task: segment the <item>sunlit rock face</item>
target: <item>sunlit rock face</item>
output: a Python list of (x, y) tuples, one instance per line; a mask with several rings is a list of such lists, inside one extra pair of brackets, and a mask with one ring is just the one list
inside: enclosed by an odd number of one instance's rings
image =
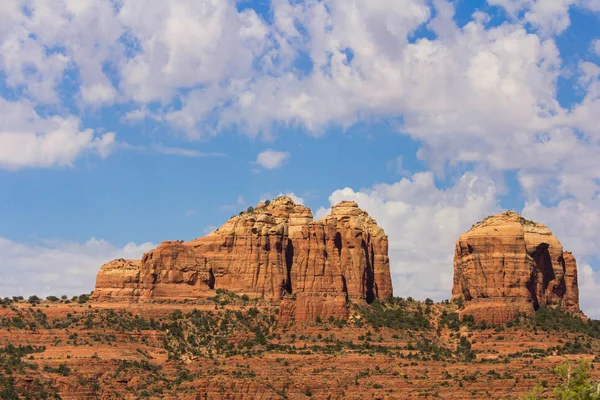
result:
[(504, 213), (489, 217), (474, 225), (472, 229), (460, 236), (455, 249), (453, 299), (462, 297), (465, 303), (464, 313), (473, 315), (477, 321), (483, 321), (493, 323), (504, 323), (513, 319), (518, 313), (531, 314), (541, 306), (560, 307), (580, 315), (578, 286), (576, 261), (572, 254), (563, 250), (562, 245), (546, 226), (525, 219), (516, 213), (509, 211)]
[(354, 202), (343, 202), (333, 207), (330, 215), (314, 222), (310, 208), (295, 204), (289, 197), (282, 196), (268, 204), (262, 203), (255, 208), (232, 218), (221, 227), (206, 236), (188, 242), (167, 241), (145, 254), (140, 261), (116, 260), (104, 265), (98, 273), (93, 300), (141, 301), (194, 299), (213, 296), (215, 290), (221, 288), (241, 295), (281, 302), (281, 318), (299, 321), (333, 317), (337, 319), (348, 318), (348, 302), (367, 302), (392, 296), (387, 236), (374, 220)]

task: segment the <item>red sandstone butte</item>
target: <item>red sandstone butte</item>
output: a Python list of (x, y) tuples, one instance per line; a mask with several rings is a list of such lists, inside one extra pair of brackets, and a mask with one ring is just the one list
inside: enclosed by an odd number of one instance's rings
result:
[(484, 321), (490, 323), (504, 323), (514, 319), (520, 312), (531, 316), (540, 306), (561, 307), (578, 315), (584, 316), (579, 307), (579, 298), (576, 261), (572, 254), (563, 250), (562, 245), (546, 226), (525, 219), (513, 211), (508, 211), (497, 215), (489, 217), (474, 225), (472, 229), (460, 236), (455, 249), (453, 299), (463, 297), (465, 306), (464, 313), (473, 315), (477, 321)]
[(310, 208), (295, 204), (289, 197), (281, 196), (269, 204), (261, 203), (255, 208), (233, 217), (222, 226), (206, 236), (188, 242), (178, 241), (167, 241), (143, 255), (140, 261), (118, 259), (103, 265), (98, 274), (92, 300), (97, 301), (111, 300), (139, 302), (157, 300), (185, 300), (212, 296), (218, 288), (254, 298), (260, 297), (281, 303), (281, 317), (301, 321), (333, 317), (337, 319), (348, 318), (348, 302), (363, 303), (392, 296), (387, 236), (374, 220), (354, 202), (345, 201), (333, 207), (330, 215), (314, 222)]

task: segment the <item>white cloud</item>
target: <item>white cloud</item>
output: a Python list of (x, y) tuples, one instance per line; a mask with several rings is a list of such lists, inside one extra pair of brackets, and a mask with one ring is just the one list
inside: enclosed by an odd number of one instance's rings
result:
[(204, 153), (197, 150), (181, 148), (177, 147), (171, 147), (165, 146), (161, 144), (152, 145), (152, 149), (158, 153), (168, 155), (175, 155), (187, 157), (201, 157), (220, 156), (224, 155), (220, 153)]
[[(80, 71), (82, 99), (92, 105), (115, 102), (115, 89), (105, 72), (107, 64), (120, 79), (119, 90), (124, 100), (135, 100), (143, 110), (146, 103), (157, 100), (168, 106), (176, 95), (182, 102), (182, 108), (164, 107), (164, 119), (193, 137), (238, 125), (250, 135), (260, 131), (268, 133), (273, 123), (300, 123), (317, 133), (331, 121), (345, 127), (373, 115), (405, 115), (405, 130), (435, 150), (442, 150), (446, 160), (453, 156), (460, 160), (498, 162), (504, 158), (500, 151), (489, 153), (480, 149), (498, 145), (490, 137), (504, 134), (517, 141), (530, 142), (534, 132), (543, 131), (565, 112), (556, 103), (554, 85), (559, 74), (560, 58), (553, 40), (547, 33), (560, 33), (569, 23), (568, 11), (577, 1), (496, 0), (490, 3), (506, 8), (514, 22), (486, 29), (486, 16), (480, 12), (464, 28), (458, 28), (452, 20), (454, 9), (450, 2), (434, 1), (435, 15), (429, 2), (418, 0), (395, 4), (386, 1), (338, 0), (299, 3), (283, 0), (273, 1), (274, 22), (270, 25), (249, 9), (238, 12), (234, 1), (122, 0), (117, 8), (110, 0), (87, 1), (57, 0), (51, 5), (41, 0), (30, 2), (31, 17), (26, 16), (17, 5), (7, 6), (1, 15), (5, 23), (0, 38), (11, 51), (3, 53), (7, 58), (4, 69), (15, 84), (50, 84), (50, 93), (68, 64)], [(440, 36), (434, 40), (418, 40), (411, 44), (407, 38), (424, 23)], [(301, 51), (309, 55), (314, 67), (310, 73), (296, 69), (293, 63)], [(538, 33), (528, 33), (523, 26), (528, 23), (539, 27)], [(441, 136), (459, 136), (453, 147)], [(62, 51), (46, 54), (45, 47), (57, 47)], [(24, 75), (26, 65), (36, 66), (29, 75)], [(64, 59), (52, 68), (51, 57)], [(179, 96), (178, 89), (186, 89), (187, 94)]]
[(404, 161), (403, 156), (398, 156), (392, 160), (388, 161), (386, 165), (388, 169), (392, 170), (398, 174), (404, 176), (409, 175), (410, 173), (411, 172), (404, 168)]
[(570, 7), (574, 5), (578, 5), (579, 1), (575, 0), (557, 0), (553, 1), (533, 0), (488, 0), (489, 4), (503, 7), (516, 20), (520, 12), (524, 11), (524, 15), (522, 20), (523, 24), (530, 23), (533, 27), (538, 29), (542, 35), (559, 34), (569, 27), (570, 23), (569, 12)]
[(599, 12), (600, 10), (600, 1), (598, 0), (582, 0), (581, 2), (581, 6), (595, 12)]
[(282, 166), (284, 162), (288, 159), (290, 155), (289, 152), (284, 152), (272, 150), (268, 149), (258, 154), (256, 161), (256, 163), (266, 169), (276, 169)]
[[(294, 4), (279, 0), (275, 5), (274, 41), (264, 44), (270, 49), (257, 58), (258, 71), (253, 79), (232, 80), (229, 84), (194, 89), (183, 98), (183, 108), (166, 114), (169, 123), (195, 137), (237, 124), (245, 133), (270, 135), (274, 123), (301, 125), (318, 135), (331, 123), (348, 126), (358, 121), (381, 116), (402, 115), (404, 123), (401, 129), (423, 144), (418, 154), (436, 173), (465, 164), (481, 164), (498, 171), (526, 169), (528, 174), (551, 175), (562, 168), (589, 176), (589, 170), (580, 168), (571, 155), (582, 150), (589, 161), (600, 151), (598, 144), (582, 142), (574, 128), (598, 129), (594, 123), (592, 105), (579, 109), (577, 117), (561, 107), (556, 98), (556, 82), (560, 75), (561, 59), (552, 37), (527, 32), (521, 20), (486, 29), (486, 18), (482, 13), (461, 29), (452, 22), (453, 6), (440, 0), (434, 4), (439, 14), (428, 25), (440, 35), (436, 40), (422, 39), (410, 44), (406, 36), (421, 24), (428, 22), (430, 11), (428, 4), (415, 1), (406, 7), (395, 7), (388, 2), (332, 1), (325, 6), (321, 3)], [(291, 60), (301, 51), (307, 52), (313, 64), (311, 72), (290, 70)], [(514, 5), (516, 11), (530, 7), (539, 14), (536, 3), (524, 2)], [(269, 60), (272, 53), (280, 55), (278, 67), (272, 70)], [(558, 15), (569, 8), (567, 3), (561, 3), (549, 14)], [(302, 26), (307, 32), (305, 36), (297, 35), (296, 26)], [(277, 52), (271, 48), (275, 42), (279, 46)]]
[(88, 103), (92, 105), (109, 104), (114, 102), (116, 98), (117, 94), (116, 90), (109, 84), (104, 84), (98, 83), (90, 86), (82, 86), (81, 91), (84, 100)]
[(54, 243), (50, 242), (42, 245), (30, 245), (14, 242), (8, 239), (0, 237), (0, 253), (4, 254), (0, 261), (0, 269), (3, 278), (0, 282), (0, 296), (7, 296), (20, 295), (27, 296), (35, 294), (39, 296), (56, 295), (73, 295), (89, 292), (93, 290), (97, 273), (102, 264), (116, 258), (137, 259), (145, 252), (156, 246), (150, 243), (139, 244), (128, 243), (121, 249), (105, 241), (93, 238), (82, 244), (67, 242)]
[[(435, 186), (433, 175), (428, 172), (421, 172), (392, 184), (379, 184), (370, 189), (355, 191), (349, 188), (337, 190), (328, 198), (332, 206), (343, 200), (354, 200), (378, 222), (389, 236), (389, 251), (394, 292), (396, 296), (406, 297), (411, 296), (422, 300), (428, 297), (438, 300), (450, 298), (453, 279), (453, 258), (455, 242), (459, 235), (469, 229), (472, 224), (487, 216), (500, 211), (497, 198), (495, 185), (491, 180), (468, 173), (459, 178), (453, 186), (443, 190)], [(320, 218), (327, 214), (329, 210), (323, 209), (317, 210), (316, 217)]]
[[(408, 117), (408, 131), (414, 134), (432, 135), (447, 128), (460, 132), (469, 127), (463, 135), (472, 136), (500, 123), (496, 130), (510, 132), (516, 127), (532, 125), (538, 114), (536, 101), (553, 102), (551, 87), (555, 78), (552, 68), (558, 61), (555, 47), (551, 41), (543, 42), (535, 34), (527, 34), (521, 26), (509, 24), (486, 31), (481, 23), (472, 22), (462, 30), (442, 24), (447, 36), (433, 41), (423, 40), (409, 44), (406, 35), (429, 18), (429, 8), (425, 3), (413, 2), (407, 7), (398, 7), (384, 3), (352, 1), (348, 2), (332, 1), (327, 8), (321, 3), (315, 3), (294, 11), (298, 24), (304, 24), (309, 33), (307, 48), (298, 43), (294, 51), (307, 50), (314, 64), (313, 71), (309, 76), (289, 74), (260, 76), (248, 84), (240, 82), (217, 91), (213, 88), (196, 90), (186, 98), (186, 105), (180, 112), (191, 118), (188, 127), (216, 110), (220, 116), (220, 124), (239, 123), (251, 130), (267, 129), (272, 121), (299, 123), (317, 131), (331, 121), (347, 126), (363, 116), (405, 113)], [(232, 97), (231, 110), (211, 107), (210, 99), (221, 101)], [(287, 2), (277, 2), (274, 8), (287, 7)], [(352, 50), (353, 58), (349, 63), (346, 48)], [(484, 113), (475, 112), (467, 113), (468, 108), (475, 108)], [(494, 124), (485, 122), (489, 117), (494, 117)], [(511, 119), (501, 117), (510, 113)]]
[(0, 69), (7, 75), (6, 84), (12, 88), (23, 88), (27, 96), (43, 103), (52, 103), (57, 101), (55, 89), (69, 61), (68, 57), (58, 53), (49, 55), (41, 44), (27, 36), (27, 31), (15, 33), (4, 38), (0, 43)]
[[(23, 87), (27, 97), (45, 103), (52, 103), (60, 101), (56, 89), (58, 83), (68, 69), (75, 68), (80, 75), (83, 99), (94, 104), (114, 100), (114, 90), (104, 71), (106, 64), (118, 63), (122, 55), (119, 38), (124, 30), (115, 17), (113, 3), (109, 0), (82, 1), (74, 0), (57, 0), (50, 3), (44, 0), (32, 0), (25, 2), (13, 2), (0, 10), (0, 21), (4, 27), (0, 29), (0, 67), (7, 75), (7, 85), (16, 88)], [(26, 6), (28, 13), (22, 11)]]
[(64, 118), (57, 116), (42, 119), (27, 103), (9, 102), (0, 98), (0, 114), (4, 115), (0, 122), (0, 168), (12, 170), (34, 167), (71, 166), (75, 160), (85, 152), (92, 150), (98, 152), (102, 157), (106, 157), (114, 147), (115, 133), (108, 133), (98, 136), (90, 129), (80, 130), (80, 123), (75, 117)]
[(245, 79), (251, 77), (252, 65), (255, 56), (262, 51), (262, 42), (268, 30), (252, 10), (238, 12), (233, 1), (210, 0), (193, 2), (177, 0), (156, 2), (151, 0), (124, 0), (118, 16), (119, 23), (128, 28), (130, 38), (139, 45), (139, 52), (124, 64), (121, 71), (123, 79), (121, 85), (125, 93), (135, 100), (141, 102), (156, 100), (168, 101), (178, 88), (202, 85), (210, 86), (229, 79)]
[(582, 309), (589, 317), (596, 319), (600, 319), (600, 273), (593, 270), (589, 264), (585, 264), (579, 263), (578, 265), (579, 277), (580, 301)]
[(150, 113), (145, 107), (143, 108), (137, 109), (126, 113), (124, 117), (123, 116), (123, 121), (130, 122), (135, 122), (146, 119), (147, 118), (152, 117), (152, 113)]
[[(600, 152), (597, 142), (580, 144), (573, 129), (599, 131), (593, 117), (600, 102), (588, 94), (585, 104), (570, 111), (561, 108), (556, 98), (556, 82), (561, 73), (561, 60), (553, 38), (570, 24), (568, 12), (575, 5), (593, 8), (593, 2), (513, 0), (496, 0), (491, 3), (505, 8), (513, 20), (490, 29), (485, 23), (490, 17), (478, 11), (462, 29), (453, 22), (454, 7), (451, 2), (414, 0), (402, 3), (355, 0), (329, 0), (325, 2), (295, 2), (280, 0), (272, 2), (274, 19), (271, 25), (249, 9), (239, 12), (234, 1), (122, 0), (116, 8), (111, 0), (86, 1), (57, 0), (50, 6), (43, 0), (30, 1), (31, 17), (14, 4), (4, 7), (0, 15), (0, 41), (5, 47), (3, 66), (9, 86), (24, 86), (48, 101), (56, 100), (55, 87), (67, 68), (77, 69), (82, 78), (80, 90), (84, 105), (96, 106), (117, 101), (134, 101), (139, 108), (124, 117), (131, 121), (147, 118), (166, 123), (194, 138), (210, 135), (235, 126), (247, 134), (270, 136), (276, 124), (300, 125), (317, 135), (332, 123), (345, 127), (373, 117), (403, 116), (402, 130), (424, 144), (418, 155), (437, 173), (461, 163), (485, 164), (496, 170), (537, 168), (536, 175), (550, 175), (570, 162), (570, 154), (583, 146), (592, 154)], [(425, 24), (438, 35), (437, 39), (409, 41), (408, 37)], [(294, 62), (300, 54), (309, 55), (313, 68), (309, 71), (298, 69)], [(147, 104), (157, 100), (161, 105), (158, 111), (148, 112)], [(540, 142), (540, 135), (549, 135), (553, 145)], [(527, 23), (539, 29), (533, 32), (524, 29)], [(547, 147), (553, 147), (553, 158), (547, 157)]]
[(113, 102), (118, 94), (103, 70), (120, 57), (118, 40), (122, 29), (117, 25), (112, 2), (108, 0), (100, 0), (83, 2), (75, 0), (57, 0), (50, 3), (42, 0), (32, 0), (25, 2), (9, 2), (0, 8), (0, 73), (6, 76), (5, 82), (11, 101), (5, 100), (6, 93), (0, 94), (0, 113), (4, 116), (0, 122), (0, 167), (14, 170), (31, 167), (71, 166), (77, 158), (90, 149), (106, 157), (113, 148), (115, 137), (114, 132), (96, 136), (92, 130), (80, 128), (80, 117), (66, 114), (58, 88), (64, 79), (78, 85), (83, 103), (77, 97), (77, 104), (83, 107), (88, 104), (95, 106)]
[(591, 47), (591, 51), (596, 55), (600, 56), (600, 39), (596, 39), (592, 41)]
[(315, 220), (319, 220), (325, 217), (331, 213), (331, 208), (321, 207), (314, 213), (314, 218)]

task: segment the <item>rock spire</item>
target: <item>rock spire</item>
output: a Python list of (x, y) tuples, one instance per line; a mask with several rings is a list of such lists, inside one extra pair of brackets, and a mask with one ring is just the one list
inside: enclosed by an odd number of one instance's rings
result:
[(374, 220), (354, 202), (346, 201), (332, 207), (331, 214), (315, 222), (309, 208), (296, 204), (288, 197), (282, 196), (269, 203), (262, 203), (233, 217), (222, 226), (206, 236), (189, 241), (167, 241), (147, 253), (138, 261), (118, 259), (105, 264), (98, 273), (93, 300), (141, 301), (197, 299), (214, 295), (214, 291), (220, 288), (242, 295), (280, 302), (281, 317), (298, 321), (332, 317), (339, 319), (348, 317), (348, 302), (367, 302), (392, 296), (387, 236)]

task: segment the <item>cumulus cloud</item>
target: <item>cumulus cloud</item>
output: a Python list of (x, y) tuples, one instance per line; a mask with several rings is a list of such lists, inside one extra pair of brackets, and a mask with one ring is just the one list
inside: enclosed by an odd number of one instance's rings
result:
[[(251, 12), (242, 16), (225, 1), (218, 6), (206, 6), (202, 17), (218, 23), (227, 18), (235, 33), (247, 28), (251, 33), (237, 35), (232, 47), (245, 46), (240, 67), (231, 70), (229, 58), (202, 48), (195, 51), (187, 41), (171, 41), (170, 14), (164, 13), (143, 23), (159, 25), (158, 43), (175, 54), (172, 64), (178, 73), (170, 82), (145, 77), (140, 73), (133, 74), (145, 86), (130, 93), (140, 102), (156, 99), (156, 95), (143, 95), (144, 90), (170, 96), (181, 87), (191, 88), (179, 97), (182, 106), (154, 116), (195, 137), (235, 126), (245, 133), (270, 135), (274, 124), (298, 125), (317, 135), (332, 123), (346, 127), (368, 118), (402, 115), (401, 131), (422, 143), (418, 156), (438, 174), (466, 165), (480, 164), (497, 171), (519, 170), (524, 183), (528, 180), (532, 196), (553, 179), (540, 179), (559, 175), (560, 195), (576, 195), (586, 184), (572, 185), (572, 176), (579, 175), (591, 182), (598, 177), (597, 168), (588, 168), (600, 150), (597, 140), (582, 140), (581, 133), (600, 136), (593, 117), (598, 109), (596, 77), (590, 77), (591, 65), (586, 65), (577, 73), (588, 77), (586, 101), (570, 110), (562, 109), (556, 97), (556, 85), (561, 72), (561, 58), (553, 37), (569, 25), (568, 10), (574, 3), (566, 0), (547, 8), (530, 1), (497, 1), (514, 17), (512, 21), (493, 27), (486, 25), (490, 17), (478, 11), (469, 23), (460, 28), (453, 22), (454, 5), (443, 1), (434, 2), (435, 17), (429, 3), (415, 0), (408, 6), (358, 0), (296, 3), (281, 0), (273, 3), (274, 20), (271, 26)], [(127, 63), (141, 62), (144, 70), (153, 68), (151, 56), (159, 47), (146, 47)], [(413, 31), (425, 25), (438, 36), (433, 39), (407, 40)], [(218, 71), (207, 73), (187, 67), (195, 62), (203, 66), (219, 63)], [(303, 70), (294, 67), (294, 61), (302, 55), (310, 59), (310, 68)], [(141, 43), (147, 43), (147, 27), (130, 31)], [(133, 25), (135, 12), (124, 18), (121, 9), (120, 20)], [(179, 1), (158, 5), (180, 11)], [(208, 28), (195, 26), (202, 22), (184, 21), (199, 32)], [(539, 29), (531, 33), (526, 24), (534, 25)], [(130, 116), (143, 117), (148, 113), (141, 111)], [(164, 58), (155, 61), (164, 69)], [(220, 30), (213, 28), (207, 37)], [(573, 153), (581, 154), (575, 161)]]
[(596, 271), (588, 264), (579, 263), (578, 269), (579, 275), (580, 302), (582, 310), (590, 317), (596, 319), (600, 319), (600, 273)]
[(93, 105), (109, 104), (114, 102), (117, 95), (116, 90), (109, 84), (102, 84), (101, 83), (88, 86), (82, 86), (81, 91), (82, 96), (86, 103)]
[(600, 39), (596, 39), (592, 41), (591, 47), (591, 51), (595, 54), (599, 56), (600, 56)]
[(288, 159), (290, 155), (289, 152), (284, 152), (272, 150), (268, 149), (258, 154), (256, 161), (256, 163), (266, 169), (276, 169), (282, 166), (284, 162)]
[(0, 9), (0, 20), (3, 26), (0, 30), (0, 66), (6, 74), (9, 87), (24, 89), (27, 97), (45, 103), (54, 103), (60, 100), (56, 89), (65, 72), (74, 68), (80, 75), (83, 98), (94, 103), (110, 101), (114, 98), (114, 90), (105, 72), (105, 65), (118, 61), (122, 52), (118, 41), (124, 30), (116, 18), (113, 3), (108, 0), (82, 1), (66, 0), (58, 0), (51, 3), (41, 0), (23, 2), (14, 1)]
[(95, 278), (100, 266), (106, 262), (116, 258), (136, 259), (155, 246), (150, 243), (137, 244), (128, 242), (124, 247), (119, 248), (104, 240), (93, 238), (84, 243), (60, 242), (49, 242), (39, 245), (30, 245), (16, 242), (0, 237), (0, 251), (3, 256), (0, 260), (0, 269), (3, 278), (0, 282), (0, 293), (4, 296), (22, 295), (26, 297), (35, 294), (39, 296), (56, 295), (74, 295), (92, 291), (95, 284)]
[[(578, 134), (598, 131), (594, 117), (599, 105), (591, 90), (582, 106), (563, 110), (556, 98), (556, 84), (563, 65), (553, 38), (570, 26), (569, 11), (573, 6), (594, 8), (592, 1), (563, 0), (551, 3), (526, 0), (492, 0), (490, 4), (505, 8), (511, 19), (499, 26), (488, 26), (489, 16), (477, 11), (470, 22), (460, 28), (453, 22), (454, 4), (444, 1), (411, 0), (406, 3), (356, 0), (330, 0), (322, 2), (272, 1), (273, 21), (267, 21), (250, 9), (239, 11), (234, 1), (122, 0), (117, 6), (110, 0), (87, 1), (58, 0), (50, 7), (45, 1), (35, 0), (22, 7), (14, 2), (0, 10), (0, 44), (4, 49), (0, 63), (10, 87), (24, 89), (27, 97), (42, 102), (57, 101), (56, 84), (71, 70), (81, 75), (80, 93), (85, 107), (124, 101), (133, 102), (138, 108), (123, 117), (132, 122), (150, 117), (187, 134), (191, 138), (215, 134), (233, 126), (250, 135), (272, 135), (274, 125), (300, 125), (312, 134), (321, 134), (330, 123), (345, 127), (373, 117), (402, 116), (401, 130), (423, 143), (419, 155), (437, 173), (461, 164), (481, 163), (497, 170), (529, 169), (528, 174), (551, 175), (564, 165), (587, 175), (587, 171), (570, 161), (572, 152), (583, 150), (593, 155), (600, 151), (597, 141), (582, 142)], [(424, 27), (434, 32), (434, 38), (411, 38), (416, 30)], [(309, 59), (308, 67), (299, 69), (295, 63), (301, 57)], [(148, 112), (148, 104), (161, 104), (157, 111)]]
[(102, 157), (106, 157), (112, 150), (115, 140), (115, 133), (106, 133), (102, 135), (97, 135), (90, 129), (81, 130), (79, 120), (74, 117), (64, 118), (57, 116), (45, 118), (40, 117), (31, 106), (25, 103), (9, 102), (0, 98), (0, 113), (3, 117), (0, 121), (0, 168), (15, 170), (32, 167), (71, 166), (77, 158), (87, 151), (95, 151)]
[(238, 12), (234, 1), (206, 1), (192, 2), (177, 0), (158, 2), (147, 0), (125, 0), (117, 16), (120, 23), (127, 28), (132, 40), (139, 46), (139, 51), (123, 65), (121, 72), (123, 79), (122, 85), (124, 92), (137, 101), (168, 100), (177, 88), (201, 85), (211, 85), (226, 79), (244, 79), (250, 76), (254, 57), (263, 50), (261, 42), (268, 30), (253, 10)]
[[(122, 30), (116, 23), (113, 4), (107, 0), (80, 2), (69, 0), (59, 0), (51, 3), (38, 0), (25, 2), (10, 2), (0, 8), (0, 72), (5, 90), (0, 91), (0, 113), (4, 116), (0, 122), (0, 168), (15, 170), (31, 167), (71, 166), (84, 152), (92, 150), (105, 157), (111, 152), (115, 139), (115, 132), (97, 136), (91, 129), (81, 128), (81, 117), (66, 114), (61, 94), (76, 97), (78, 104), (95, 106), (113, 102), (118, 95), (105, 72), (107, 66), (118, 61), (120, 52), (118, 42)], [(65, 79), (75, 81), (77, 87), (72, 95), (58, 89)]]
[(579, 0), (561, 0), (549, 2), (530, 0), (488, 0), (489, 4), (503, 7), (513, 18), (517, 18), (520, 12), (524, 12), (522, 20), (523, 24), (528, 23), (539, 31), (540, 34), (544, 35), (559, 34), (569, 27), (570, 23), (569, 12), (570, 7), (574, 5), (578, 5)]
[(387, 162), (386, 165), (388, 169), (392, 170), (398, 174), (404, 176), (409, 175), (409, 171), (405, 168), (404, 167), (404, 161), (403, 156), (398, 156), (395, 158)]

